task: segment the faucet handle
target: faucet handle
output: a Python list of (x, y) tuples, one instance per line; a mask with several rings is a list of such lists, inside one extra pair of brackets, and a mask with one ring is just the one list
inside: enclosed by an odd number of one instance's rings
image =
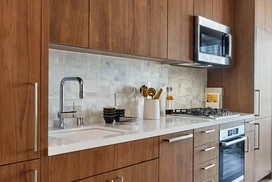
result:
[(73, 111), (75, 111), (75, 102), (73, 100)]

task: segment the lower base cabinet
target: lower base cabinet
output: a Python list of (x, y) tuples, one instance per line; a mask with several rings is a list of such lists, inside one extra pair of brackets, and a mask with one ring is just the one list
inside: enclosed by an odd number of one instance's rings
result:
[(7, 165), (0, 167), (0, 182), (39, 182), (40, 180), (40, 161), (38, 160), (34, 160), (32, 161), (19, 163), (15, 164)]
[(271, 117), (267, 118), (256, 120), (255, 129), (255, 176), (255, 181), (258, 181), (266, 176), (271, 173), (271, 152), (272, 154), (271, 147), (271, 141), (272, 143), (271, 136)]
[(154, 160), (150, 161), (139, 164), (125, 168), (116, 171), (110, 172), (82, 180), (78, 181), (81, 182), (158, 182), (158, 158)]
[(160, 154), (159, 152), (160, 168), (159, 172), (160, 178), (160, 182), (193, 182), (193, 131), (191, 130), (189, 131), (182, 132), (161, 136), (160, 137)]

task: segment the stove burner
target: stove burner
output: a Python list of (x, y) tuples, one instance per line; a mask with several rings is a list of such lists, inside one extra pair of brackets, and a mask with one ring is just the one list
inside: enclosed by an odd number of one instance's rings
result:
[(220, 109), (204, 108), (193, 108), (189, 109), (176, 109), (174, 113), (175, 114), (179, 114), (184, 115), (182, 114), (197, 116), (209, 116), (207, 117), (214, 116), (227, 116), (232, 115), (232, 112), (228, 111), (228, 109)]

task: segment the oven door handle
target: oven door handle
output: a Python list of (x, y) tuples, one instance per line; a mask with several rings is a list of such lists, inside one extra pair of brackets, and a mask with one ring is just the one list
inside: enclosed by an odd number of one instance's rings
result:
[(239, 142), (241, 142), (247, 140), (247, 137), (241, 137), (241, 138), (228, 142), (223, 142), (221, 143), (223, 147), (224, 146), (229, 146), (233, 144), (235, 144)]

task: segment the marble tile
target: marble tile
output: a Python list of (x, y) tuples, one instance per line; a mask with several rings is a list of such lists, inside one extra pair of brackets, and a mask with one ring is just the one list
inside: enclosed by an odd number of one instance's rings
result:
[[(165, 88), (169, 86), (174, 88), (172, 94), (175, 100), (175, 107), (179, 108), (200, 107), (204, 106), (203, 98), (204, 90), (207, 84), (207, 69), (201, 69), (187, 68), (179, 67), (175, 67), (154, 62), (98, 55), (72, 52), (50, 49), (49, 54), (49, 120), (50, 118), (49, 126), (54, 126), (54, 121), (58, 122), (57, 114), (59, 110), (59, 85), (62, 78), (70, 76), (80, 76), (84, 81), (84, 100), (78, 100), (78, 84), (73, 82), (65, 84), (65, 108), (70, 109), (74, 101), (85, 119), (85, 122), (103, 122), (103, 117), (102, 110), (104, 106), (115, 106), (115, 93), (122, 93), (122, 101), (123, 105), (120, 107), (125, 107), (127, 115), (135, 116), (139, 115), (137, 108), (143, 107), (138, 91), (139, 87), (144, 84), (149, 84), (156, 89)], [(75, 120), (69, 120), (67, 125), (74, 124)], [(161, 98), (165, 98), (166, 93), (164, 92)]]

